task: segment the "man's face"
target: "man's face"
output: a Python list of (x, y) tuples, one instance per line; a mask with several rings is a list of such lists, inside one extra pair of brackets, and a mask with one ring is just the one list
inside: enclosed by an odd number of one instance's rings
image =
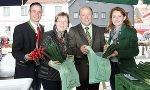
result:
[(84, 8), (80, 10), (80, 20), (83, 25), (87, 26), (91, 24), (92, 22), (92, 11), (88, 8)]
[(30, 17), (30, 18), (33, 22), (38, 23), (40, 21), (42, 14), (42, 8), (40, 6), (36, 5), (32, 6), (29, 13)]

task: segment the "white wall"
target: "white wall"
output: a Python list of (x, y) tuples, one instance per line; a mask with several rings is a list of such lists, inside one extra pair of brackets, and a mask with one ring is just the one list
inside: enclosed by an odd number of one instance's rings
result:
[(68, 4), (48, 4), (46, 5), (45, 6), (45, 16), (42, 16), (42, 18), (40, 22), (41, 22), (41, 24), (45, 25), (45, 29), (46, 31), (51, 30), (54, 23), (55, 15), (55, 6), (62, 6), (62, 11), (66, 12), (70, 11), (68, 9)]
[[(21, 16), (21, 6), (7, 6), (10, 7), (10, 16), (4, 17), (3, 14), (3, 6), (0, 7), (0, 13), (1, 11), (0, 16), (0, 30), (2, 31), (6, 31), (4, 30), (5, 28), (3, 27), (8, 26), (12, 27), (11, 28), (11, 37), (13, 34), (13, 32), (16, 25), (20, 24), (29, 20), (29, 15), (27, 16)], [(62, 6), (62, 11), (66, 12), (70, 11), (68, 9), (68, 3), (64, 3), (66, 4), (42, 4), (42, 6), (45, 6), (45, 15), (41, 17), (43, 18), (41, 19), (40, 23), (45, 26), (45, 31), (51, 30), (54, 23), (55, 11), (55, 6)], [(29, 4), (25, 4), (24, 6), (28, 6), (28, 10), (29, 8)], [(1, 33), (0, 35), (1, 37)]]

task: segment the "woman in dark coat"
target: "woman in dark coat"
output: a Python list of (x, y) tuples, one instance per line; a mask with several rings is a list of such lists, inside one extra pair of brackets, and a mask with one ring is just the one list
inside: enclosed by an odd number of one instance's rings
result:
[[(67, 43), (67, 38), (68, 36), (67, 31), (66, 31), (69, 25), (69, 17), (67, 13), (62, 12), (57, 15), (56, 14), (55, 20), (55, 24), (53, 28), (54, 29), (43, 34), (43, 37), (41, 43), (41, 47), (47, 47), (47, 45), (51, 44), (53, 42), (60, 47), (59, 48), (59, 49), (61, 53), (62, 57), (66, 57), (68, 44)], [(38, 75), (41, 80), (44, 90), (61, 90), (61, 81), (59, 72), (55, 69), (51, 67), (51, 63), (50, 65), (51, 60), (45, 57), (47, 59), (45, 60), (40, 60), (39, 75)], [(60, 64), (59, 59), (58, 61), (54, 61), (55, 64)]]
[(109, 46), (111, 44), (116, 44), (118, 47), (118, 49), (112, 53), (109, 57), (111, 61), (111, 66), (112, 68), (110, 80), (110, 83), (112, 90), (115, 90), (115, 74), (117, 74), (121, 72), (123, 72), (128, 68), (136, 67), (136, 63), (134, 57), (134, 56), (138, 55), (139, 51), (138, 46), (138, 41), (136, 29), (135, 29), (132, 27), (128, 17), (124, 9), (123, 9), (119, 7), (116, 7), (112, 9), (110, 13), (110, 19), (109, 23), (108, 28), (110, 32), (110, 36), (108, 42)]

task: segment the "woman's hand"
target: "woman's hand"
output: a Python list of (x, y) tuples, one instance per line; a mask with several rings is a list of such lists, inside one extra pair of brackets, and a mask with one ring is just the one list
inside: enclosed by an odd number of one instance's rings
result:
[(118, 56), (118, 52), (115, 50), (112, 54), (107, 57), (108, 58), (109, 58), (113, 57)]
[(61, 64), (60, 61), (53, 61), (55, 65), (56, 64)]
[(61, 64), (60, 61), (54, 61), (50, 60), (48, 63), (49, 66), (52, 66), (50, 65), (55, 64), (60, 65)]

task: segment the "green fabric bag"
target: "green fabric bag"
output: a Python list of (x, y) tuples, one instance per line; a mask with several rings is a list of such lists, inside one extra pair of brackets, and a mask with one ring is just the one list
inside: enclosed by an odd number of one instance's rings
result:
[(89, 53), (87, 54), (89, 62), (89, 83), (91, 84), (95, 83), (99, 83), (103, 81), (109, 81), (109, 80), (111, 73), (111, 68), (110, 61), (108, 59), (102, 58), (102, 56), (97, 55), (92, 49), (90, 46), (87, 46), (87, 48), (89, 51)]
[(62, 90), (71, 90), (72, 88), (80, 86), (79, 75), (74, 64), (74, 60), (73, 56), (71, 57), (66, 58), (66, 59), (62, 64), (58, 65), (59, 64), (54, 64), (53, 60), (52, 62), (51, 60), (51, 67), (52, 67), (57, 70), (59, 71), (62, 85)]

